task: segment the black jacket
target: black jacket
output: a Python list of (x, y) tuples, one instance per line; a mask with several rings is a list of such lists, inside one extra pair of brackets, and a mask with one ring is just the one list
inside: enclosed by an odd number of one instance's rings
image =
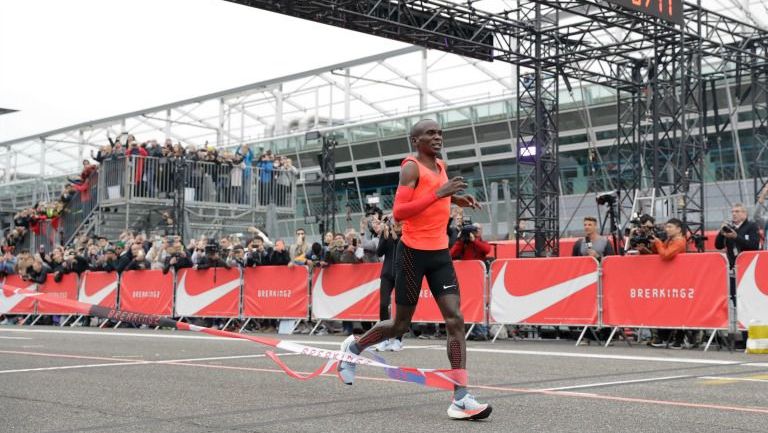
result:
[(286, 249), (281, 252), (277, 252), (279, 251), (272, 250), (269, 259), (269, 265), (287, 265), (291, 261), (289, 253)]
[(260, 252), (256, 250), (252, 251), (249, 255), (246, 262), (246, 266), (250, 267), (255, 266), (263, 266), (271, 264), (269, 261), (271, 253), (271, 249), (265, 249)]
[(217, 268), (222, 267), (228, 269), (232, 267), (223, 260), (224, 259), (218, 258), (214, 259), (210, 259), (207, 257), (202, 257), (197, 264), (197, 269), (202, 270), (212, 268)]
[(181, 269), (186, 268), (192, 268), (193, 264), (190, 258), (186, 255), (182, 256), (176, 256), (177, 260), (175, 264), (171, 265), (170, 262), (173, 256), (166, 256), (163, 267), (163, 274), (167, 273), (172, 267), (175, 272), (177, 272)]
[(394, 279), (395, 272), (394, 274), (395, 252), (400, 239), (396, 240), (390, 236), (385, 238), (383, 237), (379, 239), (377, 254), (380, 257), (384, 257), (381, 273), (381, 278)]
[(736, 256), (744, 251), (750, 251), (759, 250), (760, 244), (760, 239), (759, 228), (757, 224), (746, 219), (737, 230), (737, 237), (733, 239), (729, 239), (724, 236), (722, 232), (719, 232), (715, 240), (715, 248), (720, 249), (725, 249), (731, 269), (735, 264)]

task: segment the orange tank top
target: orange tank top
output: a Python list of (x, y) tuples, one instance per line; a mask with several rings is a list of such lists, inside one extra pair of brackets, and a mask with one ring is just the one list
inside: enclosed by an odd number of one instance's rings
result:
[[(439, 250), (448, 248), (447, 226), (450, 215), (450, 208), (451, 200), (449, 196), (437, 200), (419, 214), (403, 222), (401, 241), (410, 248), (421, 250)], [(439, 173), (436, 173), (411, 156), (403, 160), (401, 166), (410, 161), (415, 162), (419, 169), (419, 179), (412, 199), (417, 199), (425, 195), (433, 194), (444, 184), (448, 181), (445, 163), (441, 159), (437, 159)]]

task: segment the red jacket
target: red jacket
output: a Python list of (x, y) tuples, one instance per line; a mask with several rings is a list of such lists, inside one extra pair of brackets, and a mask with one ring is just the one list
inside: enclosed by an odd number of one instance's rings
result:
[(130, 158), (131, 155), (136, 155), (141, 157), (135, 158), (135, 170), (134, 183), (138, 184), (142, 181), (144, 158), (148, 156), (148, 152), (143, 148), (141, 146), (137, 146), (137, 153), (132, 153), (132, 149), (129, 147), (126, 151), (126, 157)]
[(659, 255), (664, 260), (672, 260), (677, 254), (686, 253), (686, 241), (683, 237), (672, 240), (662, 241), (658, 239), (655, 239), (652, 245), (652, 251)]
[(479, 238), (476, 238), (473, 242), (465, 243), (460, 240), (454, 243), (450, 251), (451, 257), (455, 260), (484, 260), (491, 251), (491, 245)]

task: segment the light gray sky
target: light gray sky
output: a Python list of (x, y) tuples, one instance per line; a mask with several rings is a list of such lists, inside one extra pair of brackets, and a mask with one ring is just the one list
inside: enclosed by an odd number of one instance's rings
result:
[[(0, 142), (81, 122), (137, 110), (404, 47), (402, 43), (268, 12), (219, 0), (0, 0), (0, 107), (21, 110), (17, 113), (0, 116)], [(766, 0), (703, 0), (702, 5), (743, 20), (748, 13), (753, 22), (768, 23)], [(473, 4), (490, 12), (514, 7), (515, 0), (482, 0)]]
[(21, 110), (17, 113), (0, 116), (0, 142), (76, 123), (145, 108), (395, 49), (406, 46), (398, 42), (275, 14), (220, 0), (66, 0), (0, 0), (0, 107)]

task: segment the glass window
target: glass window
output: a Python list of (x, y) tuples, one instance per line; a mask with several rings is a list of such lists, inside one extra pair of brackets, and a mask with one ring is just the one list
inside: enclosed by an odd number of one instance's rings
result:
[(484, 155), (500, 154), (501, 153), (512, 152), (511, 144), (506, 144), (504, 145), (485, 147), (481, 148), (481, 154)]
[(510, 138), (510, 130), (508, 121), (476, 126), (475, 129), (477, 136), (478, 143), (501, 140), (505, 140)]
[(367, 142), (369, 143), (358, 144), (351, 146), (352, 151), (354, 158), (358, 160), (362, 159), (375, 158), (380, 158), (377, 142)]
[(447, 128), (452, 127), (461, 126), (470, 124), (470, 120), (469, 116), (470, 110), (468, 109), (458, 109), (454, 110), (451, 110), (437, 114), (438, 121), (443, 128)]
[(336, 164), (340, 163), (347, 162), (351, 161), (350, 151), (348, 146), (337, 146), (335, 150), (334, 156)]
[(383, 155), (393, 155), (407, 153), (411, 152), (409, 142), (405, 136), (401, 138), (384, 140), (380, 141), (381, 151)]
[(506, 101), (501, 101), (476, 107), (475, 108), (476, 118), (478, 122), (483, 122), (500, 119), (504, 119), (508, 118), (508, 107)]
[(398, 167), (401, 165), (402, 161), (401, 159), (395, 159), (391, 160), (386, 160), (385, 163), (385, 167)]
[(380, 163), (378, 162), (370, 162), (372, 163), (367, 163), (359, 164), (356, 166), (358, 171), (363, 171), (376, 169), (377, 170), (381, 168)]
[(466, 145), (470, 144), (474, 144), (474, 138), (472, 128), (462, 128), (460, 129), (448, 130), (444, 131), (444, 143), (446, 147), (452, 147)]
[(451, 159), (457, 159), (469, 157), (476, 157), (476, 153), (474, 149), (468, 149), (466, 150), (462, 150), (450, 152), (448, 153), (448, 157)]

